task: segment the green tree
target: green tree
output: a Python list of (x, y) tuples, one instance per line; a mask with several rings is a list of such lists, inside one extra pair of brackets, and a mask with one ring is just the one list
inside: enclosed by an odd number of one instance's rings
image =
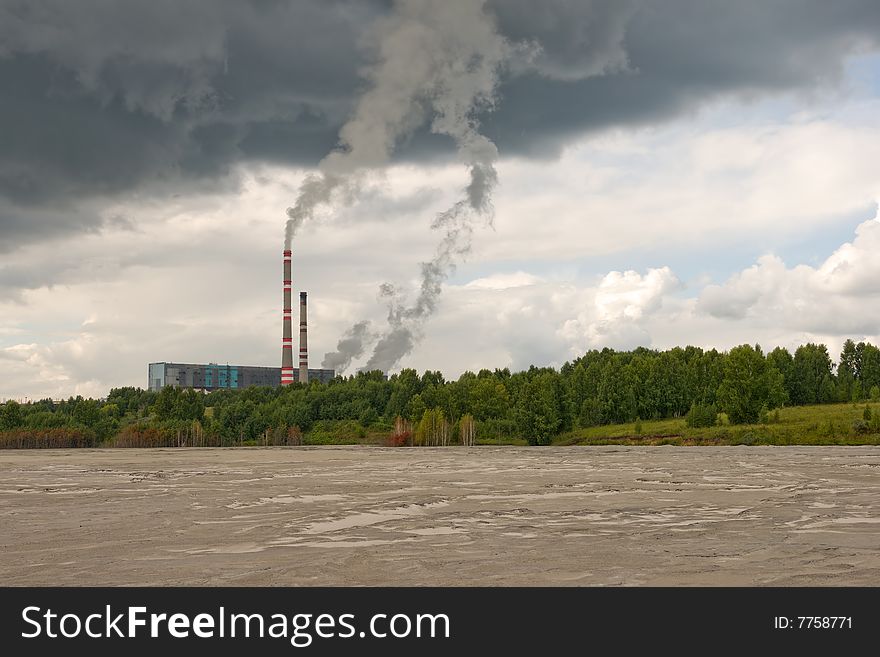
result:
[(20, 427), (23, 423), (23, 416), (20, 404), (13, 400), (9, 400), (0, 407), (0, 430), (8, 430)]
[(187, 389), (180, 393), (174, 401), (173, 406), (172, 414), (175, 419), (180, 420), (194, 421), (195, 420), (201, 421), (204, 416), (204, 396), (200, 393), (192, 389)]
[(601, 408), (598, 400), (594, 398), (587, 398), (582, 402), (578, 417), (578, 425), (583, 428), (597, 426), (602, 423), (602, 417)]
[(857, 346), (852, 339), (847, 339), (844, 344), (840, 356), (840, 361), (838, 371), (845, 370), (854, 380), (861, 379), (861, 363), (864, 343)]
[(557, 375), (550, 373), (545, 373), (536, 376), (523, 387), (519, 401), (518, 416), (518, 424), (520, 432), (531, 445), (547, 445), (560, 428), (561, 424), (560, 401), (560, 387)]
[(780, 373), (783, 378), (783, 384), (786, 394), (786, 398), (782, 405), (787, 402), (792, 400), (795, 393), (794, 388), (794, 359), (791, 353), (786, 349), (782, 347), (777, 347), (767, 354), (767, 361)]
[(501, 418), (507, 413), (510, 403), (508, 392), (504, 385), (493, 378), (483, 378), (476, 381), (470, 391), (470, 410), (477, 420), (484, 420)]
[(440, 371), (436, 371), (426, 370), (421, 377), (422, 388), (431, 385), (438, 387), (442, 386), (445, 382), (443, 375)]
[(822, 396), (822, 388), (825, 377), (832, 377), (832, 363), (825, 345), (809, 343), (798, 347), (795, 353), (793, 361), (792, 375), (794, 379), (792, 387), (792, 403), (799, 405), (820, 403)]
[(862, 384), (860, 380), (856, 380), (852, 383), (850, 400), (854, 403), (862, 400), (863, 398)]
[(398, 415), (406, 415), (406, 408), (412, 397), (421, 391), (421, 381), (415, 369), (405, 368), (398, 374), (392, 376), (388, 383), (391, 391), (384, 413), (386, 417), (395, 417)]
[(859, 344), (862, 346), (861, 377), (863, 391), (869, 391), (875, 386), (880, 387), (880, 349), (869, 343)]
[(178, 390), (171, 386), (164, 386), (157, 394), (151, 410), (159, 421), (163, 421), (172, 418), (174, 411), (178, 395)]
[(420, 418), (422, 418), (426, 410), (426, 406), (420, 394), (415, 394), (408, 402), (405, 408), (404, 416), (411, 420), (414, 423), (419, 422)]
[(616, 355), (613, 359), (607, 362), (602, 372), (598, 387), (598, 399), (601, 409), (603, 422), (610, 423), (622, 423), (634, 420), (637, 414), (636, 381), (631, 367), (626, 363), (626, 359), (620, 355)]
[(838, 401), (845, 402), (853, 399), (853, 388), (856, 382), (856, 378), (854, 368), (853, 357), (855, 350), (855, 343), (851, 340), (847, 340), (840, 355), (840, 360), (837, 369), (836, 377)]
[(476, 424), (472, 415), (466, 413), (460, 420), (459, 424), (460, 444), (469, 447), (475, 445), (476, 429)]
[(25, 419), (25, 427), (33, 429), (40, 429), (57, 428), (69, 426), (70, 422), (69, 417), (61, 413), (42, 410), (38, 410), (35, 412), (32, 410)]
[(770, 409), (777, 409), (785, 405), (789, 399), (789, 395), (785, 387), (784, 375), (776, 368), (772, 364), (768, 364), (767, 375), (767, 407)]
[(361, 425), (365, 427), (369, 427), (378, 421), (378, 415), (373, 407), (369, 406), (362, 411), (359, 416), (358, 420)]
[(776, 369), (769, 365), (757, 346), (743, 345), (731, 350), (725, 362), (724, 378), (719, 388), (717, 396), (721, 410), (726, 412), (732, 424), (748, 423), (756, 423), (759, 419), (762, 407), (766, 407), (784, 397), (781, 377)]
[(101, 405), (98, 401), (91, 399), (85, 399), (80, 396), (78, 396), (73, 404), (71, 411), (71, 416), (76, 423), (84, 427), (94, 427), (102, 418), (101, 409)]
[(118, 405), (114, 403), (105, 403), (100, 409), (102, 416), (109, 417), (117, 419), (121, 417), (121, 412)]
[(136, 417), (144, 415), (150, 405), (152, 404), (157, 393), (150, 391), (132, 387), (112, 388), (107, 397), (107, 403), (117, 405), (122, 416), (129, 414)]
[(415, 435), (416, 444), (426, 446), (444, 446), (448, 444), (450, 436), (450, 427), (444, 415), (442, 409), (428, 409), (423, 412), (422, 417), (416, 428)]
[(837, 387), (831, 374), (826, 374), (823, 378), (820, 386), (819, 397), (819, 403), (832, 403), (837, 401), (838, 395)]

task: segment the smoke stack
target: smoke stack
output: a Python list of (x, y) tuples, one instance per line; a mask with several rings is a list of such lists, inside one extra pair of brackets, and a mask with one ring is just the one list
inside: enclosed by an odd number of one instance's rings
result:
[(308, 383), (308, 359), (307, 336), (307, 293), (303, 291), (300, 294), (300, 337), (299, 360), (299, 383)]
[(281, 385), (291, 385), (294, 380), (294, 374), (292, 358), (292, 337), (291, 316), (292, 312), (291, 297), (292, 280), (291, 275), (291, 250), (284, 250), (283, 255), (283, 326), (282, 349)]

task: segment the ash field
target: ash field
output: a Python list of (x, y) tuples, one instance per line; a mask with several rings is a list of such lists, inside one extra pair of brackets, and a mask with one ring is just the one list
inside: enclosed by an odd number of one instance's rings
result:
[(880, 585), (880, 449), (873, 447), (699, 447), (421, 448), (320, 447), (304, 448), (37, 450), (0, 452), (0, 585), (456, 585)]

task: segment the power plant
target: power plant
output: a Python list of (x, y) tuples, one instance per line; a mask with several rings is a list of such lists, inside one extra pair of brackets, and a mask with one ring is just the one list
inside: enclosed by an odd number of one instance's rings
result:
[(308, 383), (309, 379), (307, 337), (307, 292), (303, 291), (300, 294), (300, 329), (299, 352), (299, 367), (298, 380), (303, 383)]
[(292, 250), (283, 250), (283, 269), (282, 350), (281, 367), (241, 366), (219, 365), (215, 363), (199, 364), (164, 362), (156, 362), (148, 364), (148, 389), (156, 391), (166, 386), (170, 386), (208, 391), (223, 389), (236, 389), (254, 386), (265, 386), (274, 387), (301, 382), (318, 381), (326, 384), (336, 375), (333, 369), (308, 369), (307, 311), (307, 292), (300, 291), (300, 321), (298, 370), (293, 367), (292, 310)]
[(294, 374), (292, 354), (292, 340), (291, 317), (292, 310), (291, 301), (292, 276), (291, 271), (292, 250), (284, 250), (283, 255), (283, 316), (281, 376), (280, 381), (281, 385), (288, 385), (294, 382)]

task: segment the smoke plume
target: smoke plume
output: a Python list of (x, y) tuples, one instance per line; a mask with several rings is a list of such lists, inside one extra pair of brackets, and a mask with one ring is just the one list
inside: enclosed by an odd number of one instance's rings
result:
[(444, 236), (436, 248), (434, 258), (421, 264), (421, 283), (418, 296), (411, 306), (403, 305), (400, 293), (387, 283), (380, 288), (380, 295), (388, 300), (388, 329), (378, 341), (364, 369), (388, 371), (398, 364), (403, 357), (409, 354), (422, 336), (424, 324), (436, 310), (443, 283), (454, 270), (456, 259), (466, 254), (470, 249), (473, 230), (473, 218), (482, 216), (490, 224), (492, 217), (491, 192), (497, 183), (497, 173), (494, 167), (497, 151), (488, 139), (483, 138), (491, 148), (482, 149), (482, 159), (470, 162), (470, 182), (465, 191), (466, 196), (444, 212), (439, 213), (432, 224), (432, 229), (444, 231)]
[(304, 221), (312, 216), (316, 207), (321, 204), (329, 204), (333, 190), (341, 184), (342, 179), (337, 177), (327, 175), (322, 173), (317, 175), (313, 174), (307, 176), (301, 185), (298, 197), (294, 206), (287, 209), (288, 219), (286, 223), (285, 240), (285, 249), (290, 250), (293, 237)]
[(370, 85), (356, 105), (352, 118), (340, 130), (339, 147), (321, 161), (318, 174), (306, 177), (295, 205), (287, 211), (286, 249), (300, 225), (311, 218), (318, 206), (333, 203), (341, 189), (352, 200), (358, 192), (363, 171), (386, 163), (395, 145), (429, 119), (434, 133), (451, 137), (471, 177), (463, 199), (436, 217), (431, 227), (444, 233), (431, 261), (422, 264), (422, 281), (417, 299), (408, 307), (390, 286), (382, 287), (389, 304), (388, 327), (378, 341), (366, 367), (389, 370), (411, 351), (421, 334), (424, 323), (435, 310), (443, 281), (448, 277), (457, 258), (469, 250), (474, 217), (481, 217), (491, 223), (491, 193), (498, 180), (494, 164), (498, 155), (495, 145), (478, 131), (477, 113), (493, 109), (500, 68), (516, 50), (498, 32), (493, 18), (484, 11), (484, 0), (397, 0), (390, 15), (378, 21), (369, 34), (368, 44), (375, 56), (375, 64), (364, 72)]
[(486, 87), (478, 86), (478, 91), (461, 97), (443, 98), (435, 105), (438, 115), (432, 124), (432, 132), (449, 135), (454, 139), (460, 157), (469, 168), (469, 182), (464, 191), (464, 197), (436, 216), (430, 228), (443, 231), (443, 237), (437, 247), (433, 259), (421, 264), (421, 284), (418, 296), (411, 306), (404, 306), (399, 295), (392, 287), (384, 286), (380, 294), (389, 298), (388, 329), (378, 341), (373, 352), (364, 369), (388, 371), (397, 365), (403, 357), (409, 354), (422, 336), (424, 324), (435, 311), (443, 283), (454, 270), (456, 260), (470, 251), (474, 218), (481, 218), (491, 226), (493, 214), (491, 196), (499, 178), (494, 165), (498, 157), (497, 147), (487, 138), (478, 132), (478, 126), (474, 113), (480, 104), (492, 101), (500, 59), (493, 63), (492, 75), (483, 79)]
[(362, 356), (368, 345), (375, 341), (376, 337), (370, 330), (369, 322), (365, 320), (355, 324), (342, 336), (337, 345), (337, 351), (326, 353), (322, 363), (322, 368), (334, 369), (337, 374), (344, 373), (350, 365), (353, 360)]

